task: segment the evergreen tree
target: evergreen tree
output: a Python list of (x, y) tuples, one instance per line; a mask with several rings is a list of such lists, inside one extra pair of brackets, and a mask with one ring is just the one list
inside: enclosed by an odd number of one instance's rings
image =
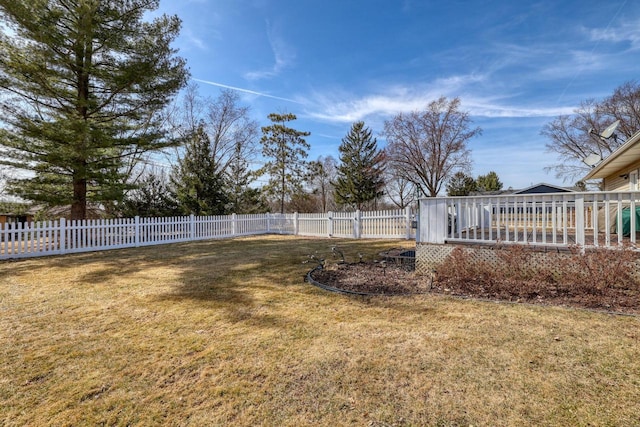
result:
[(477, 191), (498, 191), (502, 189), (503, 185), (498, 176), (496, 172), (491, 171), (485, 175), (479, 175), (476, 181)]
[(343, 139), (339, 147), (340, 157), (340, 163), (337, 169), (337, 178), (334, 184), (336, 203), (344, 205), (353, 205), (359, 210), (364, 203), (374, 200), (383, 195), (384, 180), (383, 176), (384, 168), (383, 164), (384, 160), (383, 152), (377, 148), (377, 140), (372, 137), (371, 130), (364, 126), (364, 122), (360, 121), (353, 124), (347, 136)]
[(227, 169), (227, 185), (228, 202), (227, 211), (231, 213), (244, 214), (268, 212), (268, 208), (262, 197), (259, 189), (249, 186), (255, 179), (255, 173), (249, 169), (249, 163), (243, 153), (242, 143), (238, 142), (233, 155), (229, 162)]
[(166, 174), (162, 170), (159, 172), (149, 172), (144, 175), (134, 190), (129, 191), (126, 196), (120, 213), (125, 217), (143, 216), (144, 217), (164, 217), (178, 215), (181, 213), (175, 201), (171, 196), (171, 192), (168, 185)]
[(199, 215), (217, 215), (226, 214), (226, 207), (228, 203), (223, 174), (219, 172), (211, 150), (211, 142), (202, 124), (185, 144), (185, 150), (174, 169), (171, 176), (171, 182), (176, 199), (183, 213)]
[(293, 196), (302, 192), (306, 163), (304, 159), (308, 156), (309, 145), (304, 138), (311, 133), (287, 127), (286, 123), (295, 120), (296, 116), (290, 113), (284, 114), (271, 113), (268, 117), (273, 124), (262, 128), (263, 135), (261, 139), (262, 153), (265, 158), (270, 159), (260, 171), (269, 175), (269, 180), (264, 189), (268, 194), (276, 197), (282, 214), (285, 210), (285, 204)]
[(27, 199), (51, 205), (71, 205), (71, 219), (86, 218), (87, 201), (103, 203), (122, 199), (126, 180), (124, 165), (142, 153), (159, 149), (171, 144), (162, 128), (160, 114), (171, 98), (185, 83), (188, 73), (183, 60), (176, 56), (171, 43), (179, 34), (180, 22), (176, 16), (160, 16), (149, 22), (144, 15), (158, 8), (159, 0), (41, 0), (0, 0), (0, 19), (9, 29), (0, 32), (0, 145), (4, 146), (2, 162), (15, 168), (33, 172), (10, 180), (9, 186), (12, 193)]
[(452, 177), (447, 184), (446, 188), (448, 196), (468, 196), (472, 192), (477, 190), (476, 182), (472, 177), (468, 175), (463, 172), (456, 172)]

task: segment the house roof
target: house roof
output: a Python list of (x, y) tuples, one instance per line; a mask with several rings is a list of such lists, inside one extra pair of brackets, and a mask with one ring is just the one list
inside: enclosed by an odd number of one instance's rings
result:
[(570, 192), (574, 192), (574, 190), (564, 187), (543, 183), (539, 183), (529, 187), (519, 190), (514, 191), (513, 194), (532, 194), (555, 193)]
[(576, 190), (572, 188), (565, 187), (544, 183), (539, 183), (523, 189), (517, 189), (509, 188), (505, 190), (489, 191), (478, 191), (469, 193), (472, 196), (487, 196), (521, 194), (545, 194), (552, 193), (575, 192)]
[(640, 130), (632, 136), (622, 145), (596, 166), (583, 178), (584, 180), (593, 179), (603, 179), (619, 171), (632, 164), (640, 161)]

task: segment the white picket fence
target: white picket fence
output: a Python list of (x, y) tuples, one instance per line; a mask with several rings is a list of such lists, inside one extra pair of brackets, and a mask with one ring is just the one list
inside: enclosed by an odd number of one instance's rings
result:
[(305, 236), (353, 238), (394, 238), (415, 239), (416, 214), (411, 208), (403, 210), (360, 212), (331, 212), (324, 214), (272, 214), (209, 216), (191, 216), (160, 218), (145, 218), (141, 217), (117, 219), (69, 221), (64, 219), (40, 222), (6, 224), (0, 228), (0, 259), (20, 258), (154, 245), (210, 239), (217, 239), (260, 234), (285, 234)]

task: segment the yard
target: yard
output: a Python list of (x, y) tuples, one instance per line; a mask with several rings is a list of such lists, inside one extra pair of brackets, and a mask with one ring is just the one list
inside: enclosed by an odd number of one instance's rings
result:
[(575, 309), (490, 302), (429, 294), (407, 297), (353, 297), (327, 292), (302, 282), (311, 265), (301, 263), (314, 253), (330, 258), (332, 245), (339, 244), (349, 261), (362, 252), (366, 258), (393, 247), (414, 245), (412, 241), (315, 239), (275, 236), (262, 236), (0, 262), (0, 425), (17, 425), (439, 425), (640, 425), (640, 318)]

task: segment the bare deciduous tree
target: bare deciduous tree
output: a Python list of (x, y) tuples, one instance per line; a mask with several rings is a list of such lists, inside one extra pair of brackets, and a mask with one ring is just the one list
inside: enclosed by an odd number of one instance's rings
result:
[(231, 90), (223, 90), (215, 101), (207, 105), (208, 111), (206, 124), (211, 141), (211, 149), (221, 170), (226, 173), (230, 164), (238, 155), (237, 151), (241, 150), (239, 154), (246, 160), (254, 158), (258, 152), (259, 127), (257, 121), (250, 119), (250, 107), (239, 105), (239, 96)]
[(640, 130), (640, 84), (634, 80), (623, 84), (614, 90), (613, 94), (602, 102), (602, 110), (614, 120), (620, 120), (620, 124), (616, 131), (620, 134), (628, 137)]
[[(541, 134), (550, 140), (546, 145), (548, 152), (556, 154), (558, 163), (548, 166), (546, 170), (555, 172), (557, 178), (561, 178), (566, 182), (572, 182), (585, 176), (590, 168), (581, 161), (592, 153), (598, 154), (601, 158), (605, 158), (618, 148), (629, 137), (640, 129), (640, 85), (636, 82), (627, 82), (616, 89), (612, 95), (601, 101), (589, 100), (585, 101), (575, 110), (573, 115), (561, 115), (543, 127)], [(616, 137), (605, 139), (598, 136), (605, 128), (617, 120), (621, 120), (616, 132)], [(591, 128), (594, 132), (590, 133)]]
[(325, 157), (321, 156), (315, 161), (309, 162), (308, 167), (308, 175), (307, 180), (312, 192), (316, 197), (318, 208), (323, 213), (336, 208), (334, 201), (334, 188), (331, 181), (336, 176), (337, 170), (337, 161), (331, 156)]
[(412, 204), (416, 201), (416, 187), (414, 183), (404, 178), (390, 167), (388, 167), (386, 171), (385, 186), (385, 193), (391, 203), (400, 209), (403, 209)]
[(385, 122), (383, 134), (388, 142), (387, 149), (388, 161), (397, 172), (398, 176), (415, 184), (420, 193), (432, 197), (438, 194), (447, 180), (457, 171), (465, 171), (471, 166), (470, 152), (467, 146), (468, 140), (481, 133), (481, 128), (470, 128), (472, 122), (468, 113), (460, 110), (460, 101), (457, 97), (451, 100), (442, 97), (428, 105), (425, 111), (416, 111), (406, 114), (400, 113), (391, 120)]
[(182, 99), (182, 103), (173, 110), (171, 119), (174, 129), (183, 139), (188, 140), (202, 125), (210, 141), (210, 151), (217, 169), (217, 173), (227, 173), (229, 166), (239, 155), (247, 161), (253, 160), (259, 152), (258, 148), (259, 128), (258, 122), (250, 118), (250, 107), (240, 105), (239, 95), (230, 90), (222, 90), (216, 99), (203, 98), (199, 95), (197, 86), (189, 85)]
[[(172, 157), (178, 159), (178, 163), (184, 161), (187, 155), (189, 142), (202, 131), (205, 135), (208, 142), (207, 155), (211, 158), (207, 163), (211, 166), (206, 173), (217, 180), (221, 185), (228, 201), (226, 208), (231, 212), (251, 212), (255, 210), (263, 211), (259, 201), (259, 190), (250, 187), (257, 177), (257, 173), (251, 170), (251, 163), (256, 159), (258, 152), (259, 127), (257, 122), (250, 117), (250, 107), (240, 105), (239, 95), (231, 90), (222, 90), (216, 99), (200, 97), (197, 85), (189, 85), (179, 104), (175, 105), (169, 117), (173, 128), (184, 144), (178, 148)], [(205, 176), (200, 177), (207, 180)]]

